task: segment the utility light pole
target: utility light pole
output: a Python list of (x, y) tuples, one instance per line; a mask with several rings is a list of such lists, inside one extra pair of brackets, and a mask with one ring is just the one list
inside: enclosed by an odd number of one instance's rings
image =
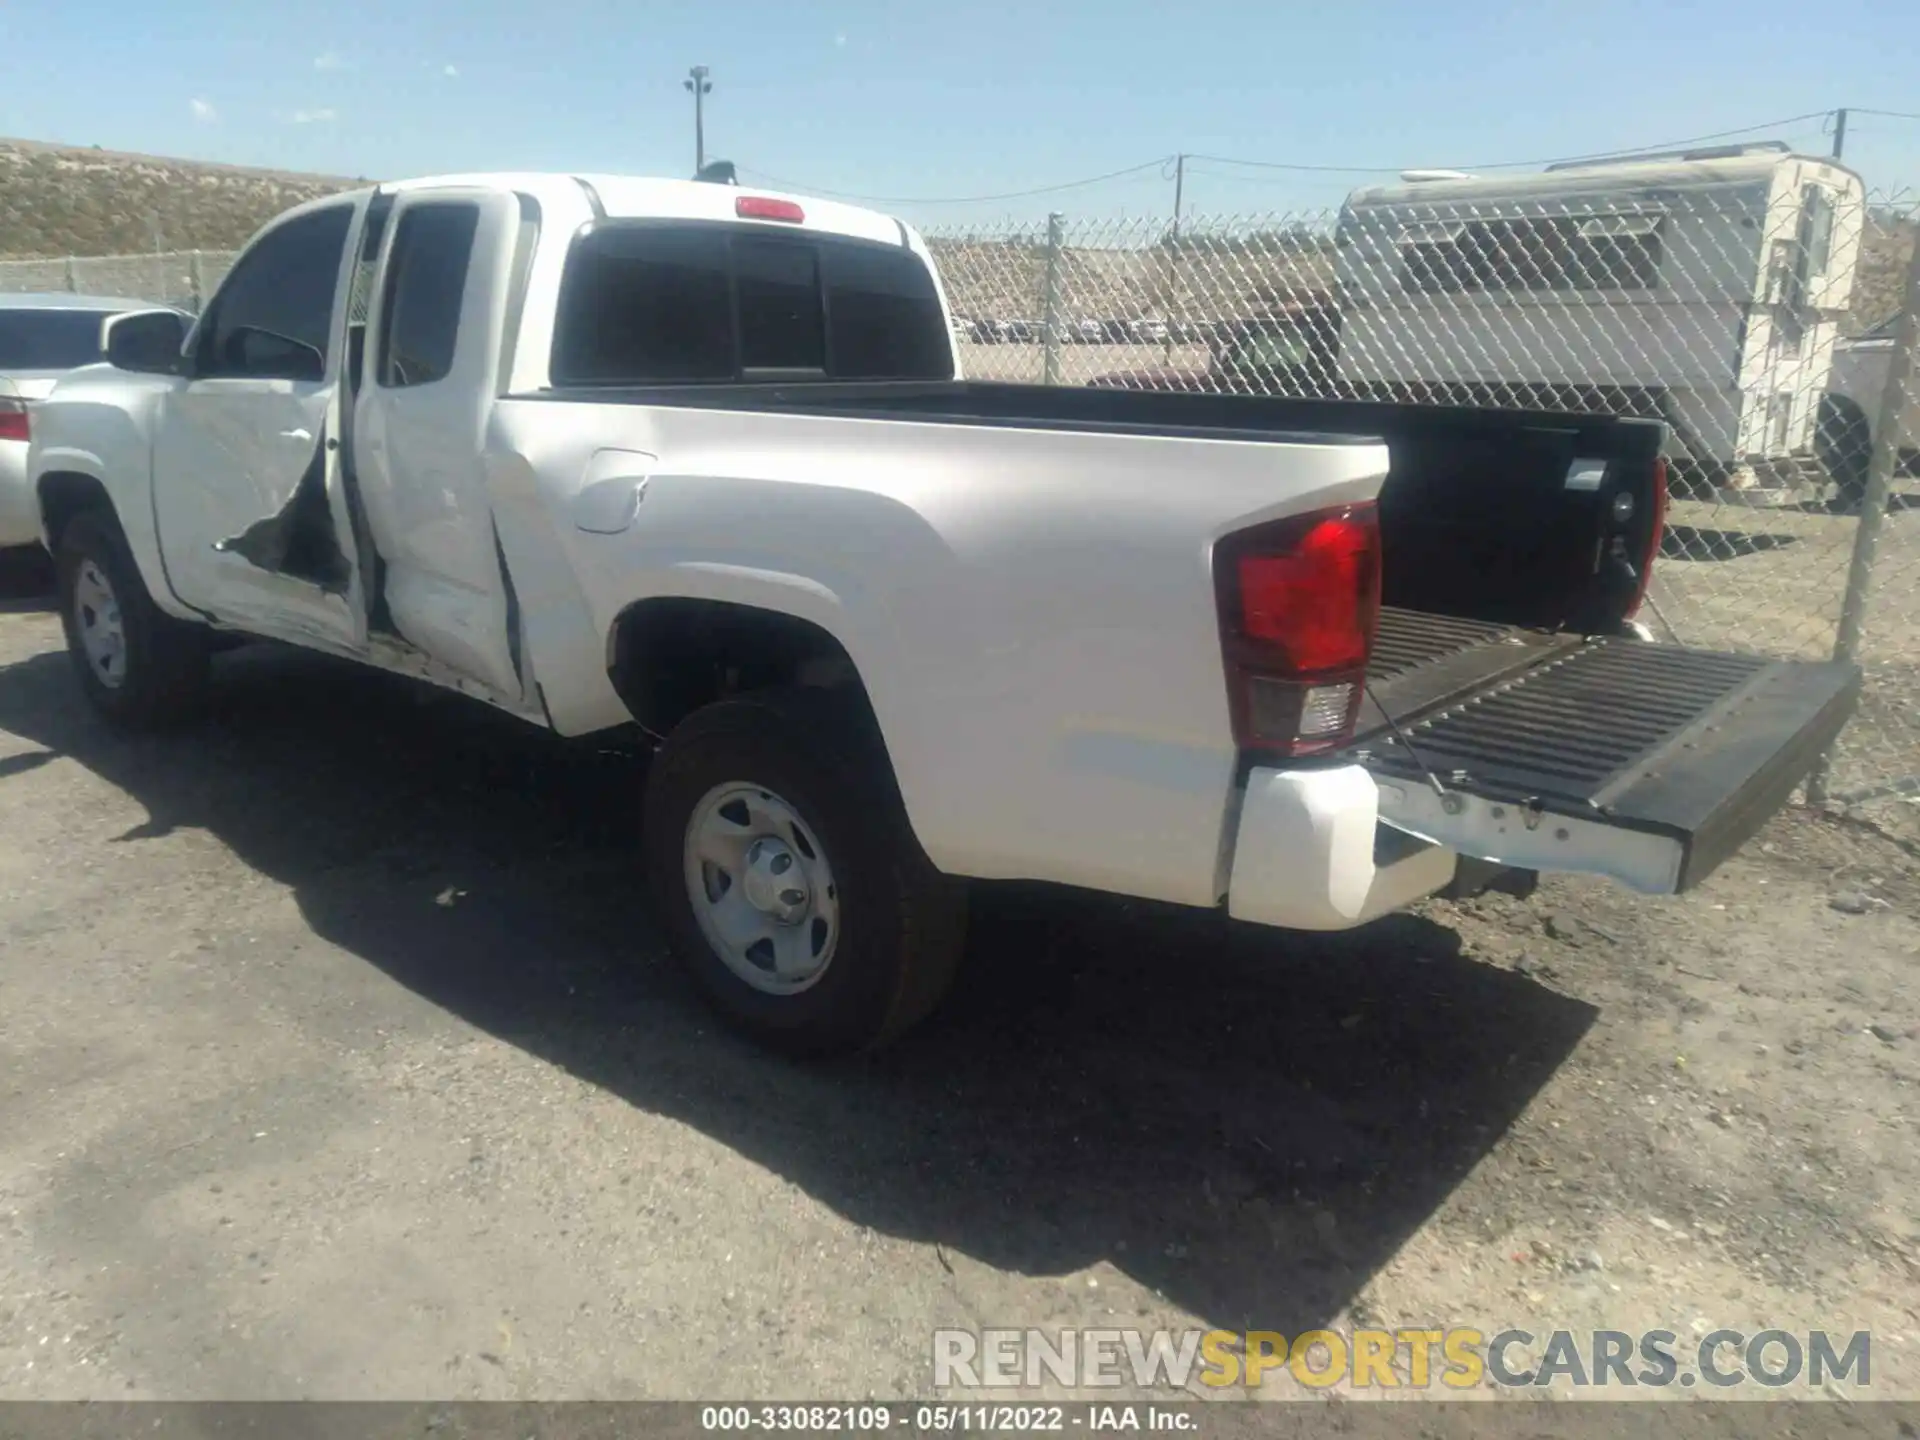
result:
[(689, 78), (683, 81), (683, 87), (693, 94), (695, 103), (696, 154), (696, 171), (704, 168), (704, 97), (712, 91), (709, 66), (697, 65), (690, 69)]

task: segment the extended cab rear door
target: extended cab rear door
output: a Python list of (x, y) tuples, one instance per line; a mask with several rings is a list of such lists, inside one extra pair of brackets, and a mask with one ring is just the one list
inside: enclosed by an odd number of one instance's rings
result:
[(486, 426), (499, 385), (515, 265), (537, 221), (513, 193), (474, 188), (400, 190), (389, 217), (368, 314), (365, 369), (354, 412), (354, 464), (374, 547), (382, 560), (380, 591), (385, 617), (401, 637), (425, 653), (512, 701), (527, 698), (518, 659), (517, 623), (498, 541), (483, 454)]

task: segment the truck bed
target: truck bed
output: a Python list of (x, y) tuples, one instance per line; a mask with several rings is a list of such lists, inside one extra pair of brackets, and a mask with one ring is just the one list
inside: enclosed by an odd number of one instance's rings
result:
[[(1636, 577), (1620, 558), (1644, 556), (1654, 537), (1662, 428), (1654, 422), (1610, 416), (1373, 402), (952, 381), (563, 387), (515, 395), (514, 401), (782, 412), (841, 418), (1279, 444), (1385, 443), (1391, 468), (1380, 496), (1386, 603), (1410, 610), (1473, 616), (1515, 625), (1601, 632), (1616, 624), (1630, 604)], [(1629, 519), (1613, 518), (1623, 496), (1632, 507)]]
[(1735, 850), (1781, 805), (1852, 714), (1861, 681), (1856, 668), (1842, 664), (1793, 662), (1609, 638), (1589, 638), (1390, 609), (1383, 612), (1361, 724), (1351, 755), (1385, 778), (1447, 787), (1540, 813), (1592, 818), (1675, 837), (1685, 850), (1678, 888), (1689, 888)]

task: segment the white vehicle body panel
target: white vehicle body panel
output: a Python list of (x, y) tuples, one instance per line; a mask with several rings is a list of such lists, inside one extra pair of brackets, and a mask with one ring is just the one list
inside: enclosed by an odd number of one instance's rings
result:
[[(1030, 877), (1041, 864), (1067, 882), (1210, 905), (1225, 889), (1217, 861), (1236, 759), (1224, 692), (1210, 563), (1212, 541), (1229, 530), (1312, 506), (1372, 498), (1387, 470), (1384, 446), (1351, 443), (1289, 448), (1281, 469), (1270, 445), (511, 399), (498, 408), (491, 446), (497, 492), (510, 495), (501, 539), (529, 617), (544, 609), (532, 597), (577, 584), (587, 625), (529, 631), (528, 654), (560, 728), (594, 728), (626, 717), (607, 679), (605, 639), (628, 604), (664, 595), (723, 600), (789, 613), (832, 633), (856, 664), (873, 702), (916, 833), (936, 864), (955, 873), (1001, 878)], [(630, 527), (615, 535), (583, 531), (572, 518), (583, 484), (605, 484), (606, 446), (655, 458)]]
[(1248, 778), (1233, 846), (1227, 911), (1236, 919), (1311, 932), (1344, 930), (1393, 912), (1446, 886), (1455, 877), (1458, 855), (1443, 847), (1428, 844), (1386, 864), (1377, 863), (1379, 789), (1373, 776), (1359, 765), (1308, 771), (1254, 770)]
[(37, 543), (40, 538), (38, 507), (28, 475), (29, 442), (0, 439), (0, 548), (27, 546)]
[[(34, 545), (40, 540), (38, 507), (29, 478), (29, 441), (0, 438), (0, 549)], [(0, 397), (31, 402), (43, 399), (50, 393), (60, 377), (56, 374), (34, 373), (0, 374)]]

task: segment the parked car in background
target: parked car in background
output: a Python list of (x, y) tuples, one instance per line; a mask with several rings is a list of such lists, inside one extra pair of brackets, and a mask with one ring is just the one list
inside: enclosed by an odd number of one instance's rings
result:
[(1267, 314), (1213, 327), (1207, 338), (1210, 358), (1205, 366), (1163, 365), (1107, 373), (1089, 382), (1097, 388), (1297, 397), (1354, 398), (1341, 392), (1336, 371), (1338, 316), (1327, 296), (1310, 296), (1295, 304), (1274, 307)]
[[(1828, 391), (1822, 402), (1817, 442), (1821, 459), (1835, 486), (1834, 502), (1843, 509), (1858, 505), (1865, 493), (1872, 450), (1878, 436), (1888, 368), (1893, 355), (1898, 317), (1892, 316), (1861, 334), (1834, 343)], [(1920, 379), (1909, 379), (1905, 404), (1894, 419), (1895, 479), (1920, 473)]]
[(27, 461), (34, 408), (67, 372), (104, 361), (106, 323), (119, 314), (156, 309), (150, 301), (56, 293), (0, 295), (0, 559), (17, 560), (16, 551), (40, 546), (40, 513), (27, 479)]

